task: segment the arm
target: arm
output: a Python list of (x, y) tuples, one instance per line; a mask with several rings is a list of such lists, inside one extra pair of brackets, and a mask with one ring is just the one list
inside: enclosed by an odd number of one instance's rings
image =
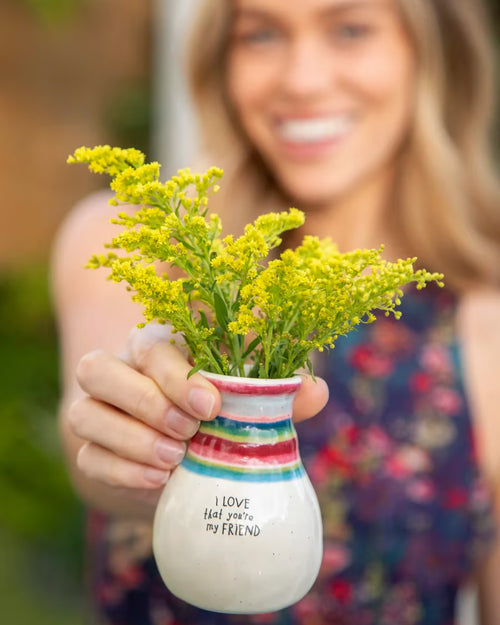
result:
[[(466, 380), (474, 419), (479, 459), (484, 475), (493, 490), (495, 513), (498, 530), (500, 534), (500, 342), (500, 293), (492, 291), (479, 291), (465, 296), (461, 307), (460, 324), (465, 352), (465, 362)], [(498, 590), (498, 581), (500, 577), (500, 539), (493, 546), (486, 561), (482, 565), (478, 575), (480, 618), (481, 625), (495, 625), (500, 622), (500, 594)]]
[[(152, 332), (130, 336), (130, 330), (142, 319), (140, 308), (132, 302), (124, 286), (106, 281), (106, 272), (83, 269), (92, 252), (101, 251), (103, 242), (109, 240), (118, 230), (108, 222), (117, 210), (107, 204), (108, 194), (97, 194), (85, 200), (75, 209), (62, 227), (54, 247), (52, 267), (53, 294), (58, 321), (61, 351), (62, 395), (60, 410), (60, 429), (70, 472), (77, 490), (87, 503), (109, 513), (151, 517), (159, 492), (170, 471), (180, 459), (185, 448), (184, 440), (194, 433), (199, 420), (190, 412), (173, 410), (176, 401), (169, 401), (154, 380), (163, 374), (157, 372), (157, 352), (166, 352), (164, 358), (175, 370), (176, 389), (180, 395), (185, 392), (186, 376), (189, 366), (182, 354), (169, 344), (167, 336)], [(197, 380), (190, 380), (190, 386), (197, 385), (211, 393), (213, 409), (207, 412), (206, 417), (214, 416), (219, 395), (200, 375)], [(121, 354), (130, 351), (128, 365), (113, 354)]]
[[(201, 419), (211, 419), (217, 414), (220, 398), (215, 388), (200, 373), (186, 379), (190, 366), (184, 354), (170, 344), (167, 330), (157, 325), (148, 326), (142, 330), (130, 330), (142, 320), (140, 307), (131, 301), (124, 285), (109, 283), (104, 270), (92, 271), (83, 268), (91, 254), (101, 250), (103, 242), (110, 240), (117, 230), (108, 222), (117, 209), (107, 205), (107, 194), (99, 194), (86, 200), (76, 208), (62, 228), (54, 247), (53, 262), (53, 290), (60, 335), (63, 395), (60, 410), (60, 428), (71, 475), (77, 491), (88, 504), (110, 514), (151, 518), (162, 486), (185, 452), (187, 440), (194, 434)], [(321, 379), (316, 385), (305, 375), (303, 388), (296, 398), (296, 419), (312, 416), (324, 405), (327, 397), (327, 387)]]

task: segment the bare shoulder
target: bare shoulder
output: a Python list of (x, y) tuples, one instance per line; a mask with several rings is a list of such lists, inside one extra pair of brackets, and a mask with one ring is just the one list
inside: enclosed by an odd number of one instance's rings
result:
[(85, 268), (92, 254), (105, 252), (104, 244), (117, 234), (117, 226), (110, 223), (110, 219), (117, 214), (117, 208), (108, 204), (111, 196), (108, 192), (102, 191), (93, 194), (83, 199), (68, 213), (55, 238), (52, 252), (51, 267), (52, 288), (57, 312), (63, 317), (67, 314), (72, 314), (92, 305), (93, 300), (100, 302), (107, 292), (110, 296), (113, 290), (105, 279), (104, 270), (92, 271)]
[(464, 352), (465, 377), (475, 425), (480, 456), (484, 469), (491, 479), (500, 485), (500, 290), (490, 289), (478, 289), (463, 296), (459, 310), (459, 329)]
[(116, 214), (116, 207), (110, 206), (109, 201), (112, 196), (106, 191), (101, 191), (90, 195), (82, 199), (71, 209), (59, 228), (54, 242), (53, 253), (53, 265), (56, 270), (59, 262), (64, 266), (88, 246), (99, 244), (102, 246), (103, 238), (111, 229), (110, 218)]

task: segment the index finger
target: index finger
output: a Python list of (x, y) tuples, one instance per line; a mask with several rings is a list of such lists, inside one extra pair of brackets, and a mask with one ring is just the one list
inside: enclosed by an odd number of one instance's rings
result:
[(165, 395), (180, 408), (198, 419), (207, 420), (214, 418), (220, 410), (220, 395), (216, 388), (200, 373), (196, 373), (188, 379), (188, 374), (192, 367), (182, 352), (167, 340), (157, 340), (133, 351), (132, 364), (142, 373), (153, 379)]

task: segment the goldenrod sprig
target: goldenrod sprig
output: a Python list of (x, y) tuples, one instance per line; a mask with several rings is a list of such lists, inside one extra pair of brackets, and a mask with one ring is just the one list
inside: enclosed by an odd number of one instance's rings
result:
[[(400, 317), (398, 307), (406, 284), (414, 281), (419, 289), (432, 280), (441, 285), (442, 275), (413, 269), (415, 258), (390, 263), (381, 258), (383, 248), (340, 253), (330, 240), (307, 236), (297, 249), (284, 251), (279, 257), (269, 261), (270, 251), (281, 244), (283, 233), (304, 224), (304, 214), (296, 209), (262, 215), (246, 227), (243, 236), (220, 238), (222, 228), (218, 216), (208, 213), (209, 194), (217, 190), (222, 171), (212, 167), (202, 176), (183, 169), (169, 181), (161, 183), (159, 163), (146, 163), (144, 155), (137, 150), (98, 146), (94, 148), (80, 148), (67, 160), (88, 164), (90, 171), (111, 175), (112, 204), (140, 206), (136, 211), (122, 210), (112, 221), (124, 229), (105, 246), (116, 251), (94, 255), (88, 263), (89, 268), (109, 267), (111, 281), (126, 282), (134, 300), (142, 305), (145, 322), (169, 323), (182, 337), (195, 363), (192, 373), (201, 368), (218, 373), (259, 377), (284, 378), (305, 366), (312, 372), (310, 358), (312, 351), (333, 348), (338, 337), (347, 333), (360, 323), (373, 323), (376, 309)], [(168, 277), (168, 265), (181, 269), (184, 277), (174, 280)]]

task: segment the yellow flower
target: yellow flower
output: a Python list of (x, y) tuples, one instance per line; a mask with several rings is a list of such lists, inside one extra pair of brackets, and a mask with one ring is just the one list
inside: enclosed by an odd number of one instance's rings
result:
[[(399, 317), (403, 286), (412, 281), (421, 289), (432, 281), (442, 286), (442, 275), (412, 268), (416, 260), (412, 258), (391, 263), (382, 259), (383, 247), (340, 254), (332, 240), (306, 236), (299, 248), (283, 251), (277, 259), (269, 260), (269, 252), (281, 244), (283, 233), (304, 224), (304, 214), (296, 209), (262, 215), (246, 227), (243, 236), (220, 239), (222, 227), (219, 217), (208, 212), (210, 190), (215, 194), (222, 171), (212, 167), (202, 175), (183, 169), (164, 184), (159, 180), (160, 164), (147, 162), (139, 150), (98, 146), (94, 148), (80, 148), (67, 160), (88, 164), (91, 171), (109, 174), (115, 196), (110, 203), (138, 205), (136, 213), (121, 211), (112, 221), (124, 229), (105, 246), (114, 251), (91, 256), (87, 267), (108, 267), (112, 281), (126, 283), (134, 301), (142, 305), (145, 322), (169, 323), (182, 337), (195, 362), (194, 371), (202, 367), (217, 373), (243, 375), (245, 362), (252, 364), (250, 376), (286, 377), (305, 366), (311, 370), (310, 356), (313, 351), (334, 347), (338, 338), (352, 330), (357, 324), (374, 322), (376, 310)], [(184, 278), (170, 279), (170, 265), (182, 270)]]

